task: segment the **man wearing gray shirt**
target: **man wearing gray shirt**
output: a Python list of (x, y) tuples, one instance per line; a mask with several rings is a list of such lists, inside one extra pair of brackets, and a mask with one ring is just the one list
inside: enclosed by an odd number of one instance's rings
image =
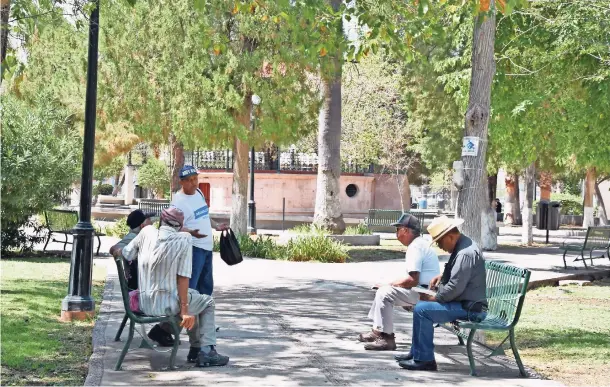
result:
[(480, 250), (474, 241), (459, 232), (457, 227), (463, 223), (463, 219), (450, 219), (444, 216), (434, 219), (427, 229), (434, 241), (441, 249), (451, 253), (449, 260), (442, 274), (432, 279), (429, 288), (438, 290), (435, 295), (421, 294), (422, 301), (415, 305), (413, 315), (412, 347), (408, 354), (395, 357), (401, 367), (410, 370), (422, 370), (435, 371), (437, 367), (434, 356), (434, 325), (459, 320), (481, 321), (487, 308), (486, 293), (486, 282), (485, 263)]

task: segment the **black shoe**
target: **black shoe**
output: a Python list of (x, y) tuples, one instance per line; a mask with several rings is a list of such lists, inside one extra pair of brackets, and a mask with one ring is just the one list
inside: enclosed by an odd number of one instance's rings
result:
[(187, 362), (192, 363), (196, 363), (198, 358), (199, 353), (201, 349), (200, 347), (190, 347), (189, 354), (188, 352), (187, 358)]
[(223, 366), (229, 363), (229, 357), (221, 355), (216, 352), (215, 348), (212, 348), (209, 353), (200, 352), (198, 356), (197, 363), (197, 367)]
[(157, 324), (152, 328), (148, 334), (148, 337), (152, 340), (157, 342), (160, 346), (165, 347), (170, 347), (174, 345), (174, 340), (172, 336), (164, 330)]
[(394, 355), (394, 359), (399, 362), (401, 361), (405, 361), (412, 360), (413, 358), (413, 356), (411, 352), (408, 352), (410, 353)]
[(430, 361), (422, 361), (409, 360), (405, 361), (399, 361), (399, 366), (408, 370), (419, 371), (437, 371), (437, 365), (434, 360)]

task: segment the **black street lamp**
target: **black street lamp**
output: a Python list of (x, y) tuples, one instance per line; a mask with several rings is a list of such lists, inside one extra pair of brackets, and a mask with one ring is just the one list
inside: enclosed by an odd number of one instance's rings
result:
[(79, 221), (73, 229), (73, 241), (68, 294), (62, 302), (61, 320), (68, 321), (75, 319), (83, 319), (89, 316), (93, 316), (95, 312), (95, 300), (91, 297), (93, 254), (93, 239), (94, 229), (91, 223), (92, 184), (94, 153), (96, 113), (97, 83), (98, 44), (99, 28), (99, 0), (91, 0), (94, 7), (90, 17), (86, 96), (84, 138), (82, 170)]
[[(248, 209), (249, 213), (248, 220), (248, 225), (247, 230), (248, 234), (257, 234), (256, 223), (256, 206), (254, 198), (254, 182), (255, 160), (255, 150), (253, 146), (251, 147), (250, 162), (250, 199), (248, 203)], [(255, 118), (254, 111), (255, 107), (261, 103), (261, 99), (258, 95), (254, 94), (251, 98), (250, 123), (252, 133), (255, 129)]]

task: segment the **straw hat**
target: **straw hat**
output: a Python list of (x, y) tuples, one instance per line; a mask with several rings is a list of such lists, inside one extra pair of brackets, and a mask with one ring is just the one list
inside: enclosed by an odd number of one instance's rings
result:
[(440, 238), (452, 229), (457, 227), (464, 223), (464, 219), (454, 218), (449, 218), (444, 215), (433, 219), (431, 223), (427, 228), (428, 232), (432, 238), (432, 243), (436, 242)]

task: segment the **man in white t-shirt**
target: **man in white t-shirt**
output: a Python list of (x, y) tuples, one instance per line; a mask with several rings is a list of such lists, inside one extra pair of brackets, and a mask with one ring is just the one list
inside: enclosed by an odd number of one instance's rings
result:
[(189, 288), (197, 290), (200, 294), (212, 295), (214, 282), (213, 281), (213, 268), (212, 264), (213, 252), (213, 242), (212, 223), (217, 231), (222, 231), (228, 227), (223, 224), (217, 225), (211, 219), (209, 215), (209, 209), (203, 194), (198, 188), (198, 172), (193, 166), (185, 165), (180, 172), (180, 182), (182, 189), (175, 194), (171, 203), (171, 206), (178, 208), (184, 213), (184, 226), (189, 229), (194, 231), (192, 240), (193, 246), (192, 261), (192, 274), (189, 281)]
[(396, 227), (397, 240), (408, 247), (406, 254), (406, 270), (407, 276), (397, 280), (387, 285), (377, 286), (378, 290), (368, 315), (373, 321), (373, 327), (371, 331), (359, 335), (358, 340), (365, 343), (365, 350), (396, 350), (396, 345), (393, 330), (393, 306), (400, 306), (411, 308), (420, 300), (419, 293), (413, 290), (414, 287), (427, 288), (431, 280), (440, 273), (440, 267), (438, 257), (430, 245), (430, 241), (420, 236), (421, 231), (419, 222), (415, 216), (408, 214), (403, 214), (399, 220), (391, 225)]

